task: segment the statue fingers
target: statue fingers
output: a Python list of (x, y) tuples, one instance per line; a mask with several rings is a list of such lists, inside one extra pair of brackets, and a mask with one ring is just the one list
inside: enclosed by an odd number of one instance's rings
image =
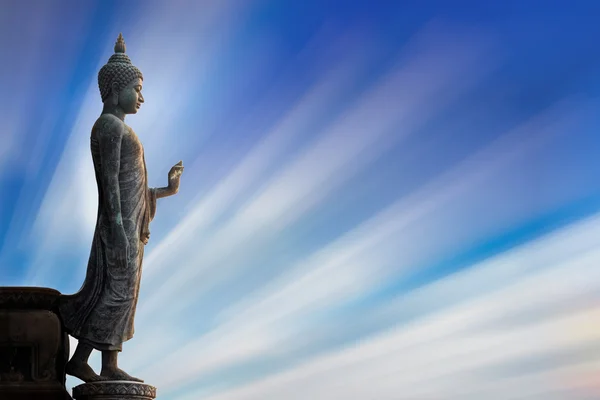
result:
[(172, 177), (177, 177), (181, 175), (183, 171), (183, 167), (179, 167), (175, 166), (171, 169), (169, 176)]

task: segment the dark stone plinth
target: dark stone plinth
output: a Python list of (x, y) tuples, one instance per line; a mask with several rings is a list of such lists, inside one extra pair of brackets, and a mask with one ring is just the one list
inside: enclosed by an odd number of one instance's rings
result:
[(134, 382), (122, 381), (100, 381), (102, 382), (87, 383), (77, 386), (73, 390), (73, 396), (75, 400), (151, 400), (155, 399), (156, 395), (156, 388), (147, 384)]
[(56, 312), (56, 304), (61, 292), (52, 289), (29, 287), (0, 287), (0, 399), (57, 400), (71, 399), (65, 388), (65, 377), (64, 367), (68, 358), (69, 348), (68, 336), (64, 331), (60, 320)]

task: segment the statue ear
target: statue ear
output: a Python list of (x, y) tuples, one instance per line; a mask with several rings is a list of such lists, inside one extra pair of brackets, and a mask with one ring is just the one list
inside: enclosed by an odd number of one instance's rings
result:
[(111, 92), (112, 101), (114, 106), (118, 105), (119, 91), (119, 84), (116, 82), (112, 82), (111, 87), (112, 91)]

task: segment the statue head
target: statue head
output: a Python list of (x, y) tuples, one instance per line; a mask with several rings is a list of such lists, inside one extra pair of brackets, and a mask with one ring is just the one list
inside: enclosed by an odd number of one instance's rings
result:
[(98, 82), (102, 101), (106, 104), (108, 103), (113, 106), (119, 106), (127, 114), (135, 114), (144, 101), (144, 99), (141, 93), (142, 87), (143, 76), (140, 70), (134, 66), (129, 58), (125, 53), (125, 43), (122, 34), (119, 34), (117, 41), (114, 48), (115, 54), (112, 55), (107, 63), (100, 70), (98, 76)]

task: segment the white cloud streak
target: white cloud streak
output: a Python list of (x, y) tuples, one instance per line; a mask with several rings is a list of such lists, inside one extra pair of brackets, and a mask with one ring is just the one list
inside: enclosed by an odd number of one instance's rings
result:
[[(208, 196), (200, 200), (195, 204), (190, 214), (171, 231), (145, 259), (144, 270), (144, 286), (154, 278), (159, 280), (173, 255), (173, 249), (187, 238), (198, 240), (210, 234), (210, 227), (240, 197), (249, 196), (249, 192), (260, 185), (260, 181), (270, 168), (276, 167), (278, 159), (290, 149), (310, 124), (313, 117), (328, 109), (329, 104), (338, 100), (343, 88), (350, 84), (364, 68), (365, 59), (359, 57), (349, 64), (345, 59), (340, 64), (327, 68), (328, 72), (310, 88), (306, 92), (260, 141), (245, 158), (241, 160), (234, 170), (211, 191)], [(152, 358), (151, 354), (158, 355), (159, 351), (150, 350), (156, 341), (163, 343), (172, 343), (179, 342), (179, 336), (168, 327), (161, 326), (157, 327), (156, 321), (152, 322), (152, 334), (147, 336), (142, 319), (140, 337), (143, 342), (136, 341), (135, 346), (128, 351), (134, 366), (143, 364), (144, 360)], [(225, 354), (221, 351), (212, 355), (217, 359)], [(170, 333), (161, 336), (163, 330)]]
[[(229, 0), (211, 3), (186, 0), (179, 0), (176, 6), (172, 3), (161, 3), (152, 8), (152, 14), (145, 16), (139, 30), (134, 31), (131, 38), (125, 40), (130, 43), (132, 62), (141, 69), (145, 77), (144, 94), (146, 101), (140, 113), (131, 119), (132, 127), (139, 133), (145, 148), (146, 160), (151, 171), (153, 166), (168, 162), (175, 163), (179, 160), (165, 161), (165, 154), (175, 154), (186, 147), (186, 137), (199, 135), (203, 131), (195, 132), (181, 132), (178, 127), (186, 120), (181, 115), (181, 110), (198, 92), (203, 93), (203, 84), (211, 78), (207, 74), (211, 63), (218, 58), (220, 49), (232, 35), (237, 18), (245, 9), (245, 1)], [(178, 36), (172, 32), (186, 32)], [(206, 104), (198, 104), (200, 110)]]
[[(89, 249), (97, 212), (97, 191), (89, 147), (89, 133), (102, 108), (95, 79), (88, 89), (64, 151), (45, 196), (31, 231), (31, 242), (36, 243), (37, 254), (28, 273), (27, 284), (44, 285), (50, 276), (56, 273), (56, 268), (62, 268), (61, 256), (76, 257), (82, 261), (81, 269), (85, 268), (86, 254)], [(149, 23), (154, 22), (152, 32), (135, 33), (126, 41), (140, 50), (134, 52), (137, 58), (133, 56), (133, 64), (146, 66), (147, 73), (158, 78), (151, 88), (170, 87), (188, 87), (191, 91), (195, 86), (181, 83), (181, 76), (190, 72), (180, 70), (193, 64), (188, 57), (196, 57), (194, 53), (184, 57), (195, 38), (194, 32), (213, 28), (224, 20), (235, 2), (224, 2), (219, 6), (203, 7), (202, 22), (188, 14), (187, 24), (196, 28), (179, 43), (169, 43), (164, 40), (152, 43), (150, 39), (167, 38), (166, 32), (175, 24), (186, 22), (164, 17), (172, 14), (172, 6), (166, 7), (167, 14), (156, 9), (141, 18)], [(150, 105), (149, 117), (143, 120), (141, 125), (147, 124), (156, 128), (163, 127), (157, 121), (171, 121), (176, 108), (167, 106), (174, 98), (173, 94), (161, 94), (159, 90), (149, 90), (156, 95), (155, 110)], [(159, 129), (159, 133), (145, 142), (149, 148), (161, 146), (169, 131)], [(98, 66), (96, 71), (107, 61), (113, 47), (111, 38), (107, 46), (107, 55)], [(162, 63), (156, 63), (156, 51), (161, 48), (164, 58)], [(176, 96), (184, 102), (190, 95), (189, 91)], [(191, 2), (182, 2), (182, 6), (197, 8), (198, 4)], [(171, 74), (160, 74), (167, 67), (171, 70)], [(205, 58), (210, 58), (210, 52), (206, 52)], [(145, 43), (143, 38), (150, 42)], [(141, 46), (138, 42), (146, 44)], [(156, 110), (166, 111), (161, 113)]]
[[(241, 303), (224, 312), (222, 316), (224, 323), (208, 334), (184, 346), (161, 361), (180, 366), (172, 369), (170, 374), (159, 373), (152, 366), (143, 372), (160, 381), (164, 388), (187, 382), (205, 373), (255, 357), (271, 354), (274, 348), (285, 348), (291, 346), (300, 326), (315, 313), (332, 309), (358, 296), (370, 293), (385, 281), (407, 272), (406, 267), (411, 262), (403, 262), (400, 243), (406, 240), (408, 248), (418, 244), (411, 238), (407, 228), (453, 199), (467, 197), (484, 181), (521, 158), (530, 156), (566, 129), (580, 114), (561, 104), (502, 137), (451, 170), (426, 185), (420, 190), (399, 201), (315, 254), (288, 268), (282, 278), (269, 283), (260, 293), (243, 299)], [(272, 342), (263, 342), (263, 347), (255, 347), (253, 353), (241, 352), (237, 360), (217, 354), (236, 347), (237, 343), (243, 342), (247, 334), (253, 337), (272, 337)], [(380, 312), (384, 321), (393, 320), (393, 313), (386, 312), (385, 307)], [(528, 270), (524, 266), (520, 271), (510, 270), (509, 279)], [(411, 302), (410, 295), (402, 301)], [(452, 293), (461, 297), (464, 292)]]
[[(261, 358), (285, 356), (316, 330), (315, 317), (373, 293), (388, 281), (402, 277), (415, 266), (440, 256), (443, 249), (474, 236), (474, 228), (450, 237), (435, 237), (425, 246), (408, 232), (411, 226), (423, 220), (434, 228), (433, 215), (458, 200), (465, 209), (475, 201), (469, 197), (485, 182), (540, 149), (581, 115), (561, 105), (514, 131), (399, 201), (342, 237), (287, 269), (281, 276), (220, 314), (215, 328), (206, 335), (183, 345), (181, 328), (157, 325), (155, 316), (167, 313), (172, 305), (189, 306), (201, 295), (248, 267), (239, 263), (228, 263), (233, 249), (251, 255), (256, 244), (270, 239), (321, 204), (354, 175), (435, 116), (489, 69), (482, 66), (482, 43), (460, 42), (454, 37), (444, 39), (430, 32), (414, 41), (396, 67), (335, 120), (329, 122), (306, 148), (291, 148), (319, 111), (327, 107), (361, 68), (357, 65), (338, 71), (317, 84), (193, 210), (148, 256), (144, 265), (155, 285), (147, 302), (141, 303), (141, 326), (155, 325), (156, 333), (144, 337), (129, 354), (143, 364), (142, 376), (168, 393), (203, 376)], [(600, 343), (600, 327), (597, 323), (600, 275), (596, 268), (600, 255), (596, 240), (600, 231), (600, 216), (409, 292), (384, 305), (374, 306), (369, 321), (394, 327), (388, 331), (316, 357), (287, 370), (210, 397), (214, 400), (281, 398), (292, 399), (448, 399), (563, 398), (582, 399), (593, 390), (589, 377), (600, 373), (598, 360), (591, 360), (586, 347)], [(177, 6), (169, 4), (140, 19), (153, 29), (136, 31), (126, 40), (136, 49), (133, 59), (154, 82), (147, 85), (146, 116), (133, 119), (135, 129), (143, 133), (149, 160), (182, 150), (185, 142), (173, 140), (172, 131), (181, 125), (174, 121), (178, 111), (208, 77), (207, 72), (226, 35), (207, 43), (200, 55), (187, 50), (198, 47), (197, 37), (234, 21), (243, 2), (203, 3), (182, 0)], [(96, 213), (97, 196), (87, 134), (98, 114), (97, 86), (92, 83), (30, 235), (38, 250), (27, 283), (43, 285), (61, 264), (63, 255), (86, 258)], [(496, 369), (550, 355), (559, 350), (573, 355), (565, 364), (547, 362), (541, 372), (534, 368), (506, 376), (494, 376)], [(15, 134), (23, 123), (22, 115), (9, 121), (0, 156), (0, 173), (22, 145)], [(519, 207), (487, 221), (486, 229), (498, 231), (506, 216), (516, 219), (532, 210)], [(266, 176), (282, 153), (290, 153), (289, 163), (275, 176)], [(165, 34), (182, 25), (187, 35), (177, 42)], [(423, 312), (416, 321), (403, 321), (406, 310)], [(215, 221), (231, 210), (233, 217), (213, 231)], [(181, 400), (204, 398), (205, 389), (182, 396)], [(241, 197), (250, 199), (237, 210), (231, 209)], [(189, 9), (182, 20), (178, 6)], [(523, 314), (543, 317), (524, 321)], [(155, 62), (158, 51), (164, 62)], [(177, 351), (163, 353), (177, 344)]]
[[(294, 222), (322, 201), (351, 177), (434, 115), (486, 71), (479, 61), (484, 49), (468, 42), (449, 43), (434, 35), (417, 38), (419, 55), (407, 61), (403, 60), (338, 118), (329, 125), (308, 148), (297, 154), (281, 172), (264, 185), (264, 189), (250, 200), (223, 226), (200, 244), (194, 235), (168, 248), (170, 258), (163, 268), (169, 268), (169, 275), (162, 275), (161, 284), (141, 306), (141, 318), (166, 304), (177, 294), (179, 304), (190, 304), (197, 295), (238, 272), (236, 267), (229, 267), (224, 259), (234, 247), (239, 252), (252, 247), (259, 240), (275, 236), (277, 232)], [(186, 223), (190, 232), (202, 219), (195, 221), (190, 217)], [(167, 246), (160, 249), (166, 252)]]
[[(569, 390), (571, 386), (565, 378), (569, 371), (585, 365), (585, 345), (596, 345), (600, 340), (600, 325), (594, 323), (599, 313), (597, 305), (600, 277), (595, 266), (600, 258), (598, 245), (589, 251), (572, 255), (580, 248), (571, 246), (574, 241), (558, 241), (563, 237), (595, 237), (600, 228), (597, 218), (567, 229), (562, 232), (497, 258), (495, 262), (509, 269), (513, 268), (513, 261), (525, 262), (529, 259), (549, 259), (556, 255), (561, 262), (546, 264), (543, 269), (525, 278), (518, 276), (487, 294), (407, 324), (401, 324), (390, 331), (356, 343), (352, 346), (323, 355), (295, 368), (229, 392), (209, 397), (215, 400), (253, 399), (266, 398), (316, 399), (335, 398), (363, 399), (372, 396), (383, 399), (397, 399), (399, 392), (405, 399), (443, 399), (457, 396), (461, 398), (518, 398), (521, 390), (544, 393), (540, 382), (552, 384), (554, 390)], [(576, 357), (573, 365), (545, 365), (546, 373), (519, 372), (513, 377), (495, 376), (492, 369), (487, 376), (481, 372), (510, 363), (525, 362), (528, 358), (551, 354), (558, 351), (570, 352)], [(540, 314), (545, 310), (556, 310), (540, 320), (511, 323), (511, 316), (518, 316), (525, 309)], [(441, 292), (467, 290), (460, 282), (451, 277), (435, 285)], [(491, 278), (502, 268), (492, 269), (476, 266), (463, 274)], [(556, 304), (570, 302), (571, 308), (558, 310)], [(437, 290), (431, 290), (429, 295), (435, 297)], [(563, 377), (561, 381), (552, 380), (555, 376)], [(193, 393), (180, 399), (194, 398)]]
[(190, 212), (157, 246), (146, 258), (144, 267), (146, 279), (169, 268), (169, 259), (180, 242), (194, 238), (194, 242), (206, 234), (212, 223), (225, 213), (240, 196), (249, 195), (250, 191), (261, 184), (261, 180), (270, 168), (277, 167), (276, 163), (283, 153), (289, 152), (299, 136), (307, 129), (315, 115), (335, 101), (343, 87), (351, 83), (364, 64), (366, 60), (356, 60), (351, 64), (334, 67), (331, 72), (327, 74), (304, 95), (253, 148), (250, 153), (243, 158), (230, 174), (223, 179), (206, 197), (199, 199)]
[(84, 249), (89, 249), (97, 212), (97, 191), (89, 147), (89, 133), (99, 112), (97, 88), (95, 83), (90, 85), (62, 156), (41, 205), (30, 235), (30, 243), (36, 243), (36, 255), (29, 270), (27, 282), (34, 285), (47, 286), (47, 279), (58, 272), (54, 268), (61, 268), (61, 262), (55, 262), (62, 256), (76, 254)]
[[(23, 49), (17, 60), (4, 66), (2, 71), (4, 75), (0, 80), (2, 83), (6, 78), (6, 85), (19, 90), (12, 90), (6, 105), (2, 104), (1, 114), (3, 126), (0, 138), (2, 143), (0, 147), (0, 177), (9, 172), (21, 172), (21, 168), (17, 168), (16, 162), (19, 166), (29, 163), (27, 159), (23, 160), (24, 153), (25, 137), (23, 131), (29, 119), (27, 103), (33, 91), (34, 82), (32, 78), (35, 70), (42, 62), (43, 47), (47, 43), (45, 39), (50, 29), (50, 21), (46, 16), (52, 13), (52, 7), (47, 3), (42, 3), (28, 12), (25, 28), (19, 37), (19, 45)], [(12, 50), (15, 43), (13, 36), (5, 32), (0, 42), (3, 48)], [(5, 11), (7, 15), (15, 14), (13, 7), (7, 5)]]

